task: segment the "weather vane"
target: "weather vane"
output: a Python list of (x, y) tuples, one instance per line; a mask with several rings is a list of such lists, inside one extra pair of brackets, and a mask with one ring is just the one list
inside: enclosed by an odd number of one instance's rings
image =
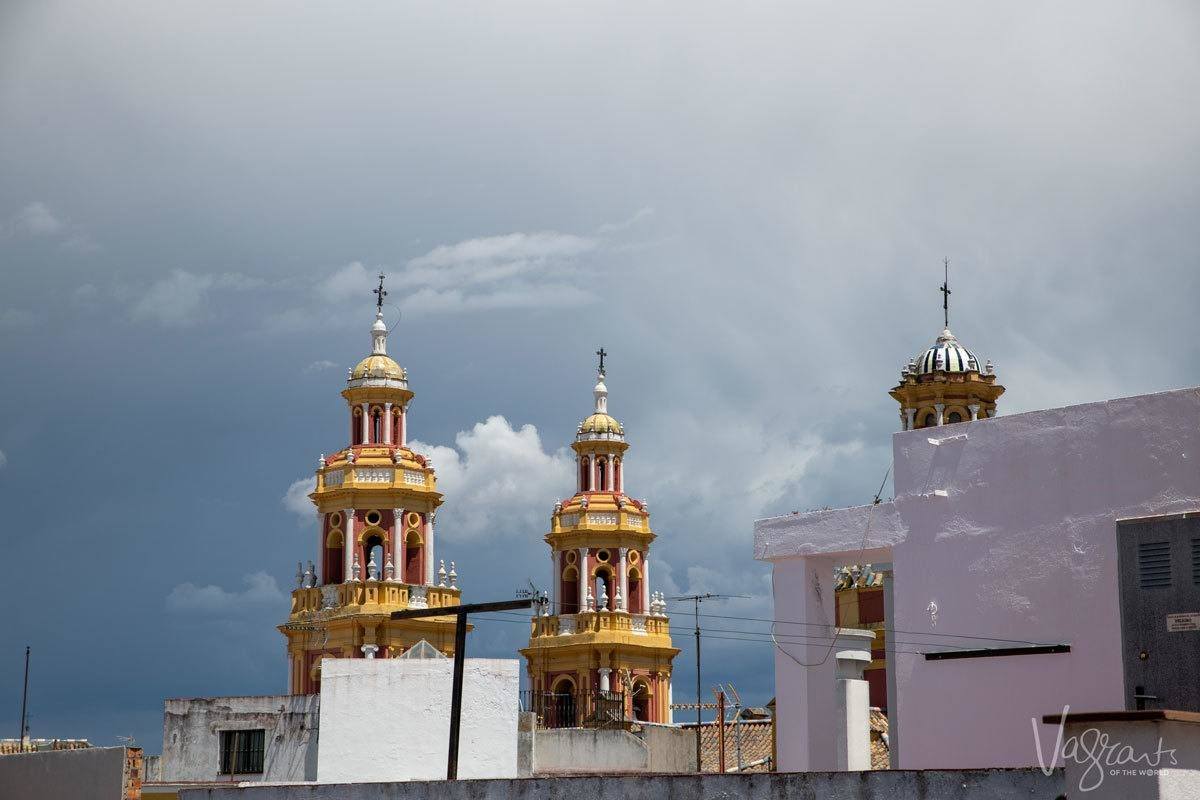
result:
[(944, 258), (944, 282), (939, 290), (943, 293), (944, 327), (948, 329), (948, 302), (951, 291), (948, 287), (948, 268), (949, 262), (948, 258)]
[(381, 272), (379, 275), (379, 288), (372, 290), (377, 296), (377, 310), (381, 312), (384, 299), (389, 293), (383, 288), (385, 275)]
[(599, 371), (602, 375), (605, 373), (604, 360), (607, 354), (602, 346), (596, 353), (599, 357)]

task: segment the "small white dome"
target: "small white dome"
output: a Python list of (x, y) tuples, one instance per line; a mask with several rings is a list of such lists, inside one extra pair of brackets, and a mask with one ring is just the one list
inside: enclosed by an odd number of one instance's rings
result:
[(981, 371), (975, 355), (960, 344), (950, 330), (946, 328), (939, 335), (934, 345), (916, 359), (917, 374), (929, 374), (935, 372), (951, 372), (960, 373)]

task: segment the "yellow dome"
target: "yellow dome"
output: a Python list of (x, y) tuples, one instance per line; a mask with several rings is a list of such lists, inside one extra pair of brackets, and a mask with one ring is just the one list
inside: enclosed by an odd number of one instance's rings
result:
[(354, 367), (351, 374), (351, 380), (367, 378), (384, 378), (402, 381), (406, 381), (406, 371), (391, 358), (385, 355), (374, 354), (365, 358)]
[(614, 418), (606, 413), (594, 413), (582, 422), (579, 429), (579, 433), (610, 433), (623, 435), (623, 428), (619, 422)]

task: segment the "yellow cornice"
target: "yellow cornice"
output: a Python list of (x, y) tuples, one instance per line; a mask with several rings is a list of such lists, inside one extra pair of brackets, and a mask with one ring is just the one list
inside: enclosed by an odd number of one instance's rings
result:
[(555, 550), (566, 550), (582, 548), (605, 548), (614, 549), (623, 547), (635, 550), (644, 550), (657, 538), (653, 533), (645, 531), (598, 531), (587, 529), (575, 529), (568, 531), (547, 533), (542, 539)]
[(357, 405), (365, 402), (370, 403), (383, 403), (390, 402), (405, 408), (415, 394), (410, 390), (397, 387), (377, 386), (361, 386), (359, 387), (348, 387), (340, 393), (349, 403)]
[(623, 456), (624, 452), (630, 447), (629, 443), (621, 440), (609, 439), (598, 439), (594, 440), (573, 441), (570, 446), (577, 454), (584, 455), (614, 453), (619, 456)]

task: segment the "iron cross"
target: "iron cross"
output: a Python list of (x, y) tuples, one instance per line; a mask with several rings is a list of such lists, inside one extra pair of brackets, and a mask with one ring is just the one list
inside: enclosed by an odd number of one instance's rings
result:
[(945, 277), (944, 282), (940, 289), (943, 294), (944, 322), (944, 327), (948, 328), (948, 301), (951, 291), (948, 287), (948, 257), (944, 261)]
[(381, 311), (384, 299), (388, 293), (383, 287), (385, 275), (381, 272), (379, 275), (379, 288), (372, 290), (377, 296), (377, 309)]
[(607, 354), (602, 346), (596, 353), (600, 358), (599, 365), (599, 372), (604, 373), (605, 370), (604, 365), (604, 360)]

